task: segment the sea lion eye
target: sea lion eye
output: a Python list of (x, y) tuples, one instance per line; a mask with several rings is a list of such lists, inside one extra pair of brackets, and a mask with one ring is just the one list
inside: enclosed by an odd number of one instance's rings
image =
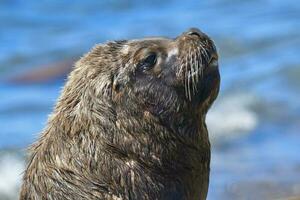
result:
[(210, 60), (209, 65), (210, 66), (214, 67), (218, 66), (218, 60), (213, 58), (213, 59)]
[(209, 66), (213, 67), (217, 67), (218, 65), (218, 56), (216, 55), (212, 55), (208, 63)]
[(152, 68), (156, 63), (157, 59), (157, 55), (154, 53), (150, 53), (149, 55), (138, 64), (138, 68), (142, 70), (142, 71), (146, 71)]

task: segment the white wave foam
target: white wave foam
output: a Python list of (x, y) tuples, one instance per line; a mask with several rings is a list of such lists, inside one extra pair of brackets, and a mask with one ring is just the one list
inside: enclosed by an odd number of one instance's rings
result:
[(248, 94), (231, 94), (226, 96), (225, 96), (218, 99), (215, 104), (208, 113), (206, 120), (211, 140), (214, 142), (221, 139), (226, 137), (229, 138), (237, 136), (244, 133), (248, 133), (256, 127), (258, 123), (258, 119), (257, 115), (250, 107), (258, 102), (254, 95)]
[(22, 177), (22, 173), (24, 170), (24, 161), (13, 154), (6, 154), (0, 157), (0, 199), (18, 199), (19, 190), (21, 182)]

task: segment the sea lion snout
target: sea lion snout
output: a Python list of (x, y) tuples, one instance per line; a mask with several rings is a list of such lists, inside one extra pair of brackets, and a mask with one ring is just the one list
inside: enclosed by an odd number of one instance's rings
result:
[[(190, 28), (189, 30), (183, 33), (178, 37), (174, 40), (177, 44), (178, 52), (178, 64), (176, 67), (176, 76), (180, 87), (184, 87), (185, 96), (190, 100), (202, 96), (201, 99), (209, 97), (210, 91), (214, 90), (219, 87), (219, 83), (220, 79), (218, 67), (218, 56), (216, 48), (213, 41), (203, 32), (196, 28)], [(209, 82), (213, 82), (215, 84), (206, 84)], [(201, 95), (205, 93), (205, 96)]]

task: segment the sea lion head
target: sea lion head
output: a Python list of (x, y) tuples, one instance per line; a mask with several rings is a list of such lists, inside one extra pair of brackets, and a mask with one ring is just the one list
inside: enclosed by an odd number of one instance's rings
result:
[(192, 28), (173, 39), (165, 38), (160, 37), (118, 41), (96, 46), (92, 51), (79, 61), (81, 65), (93, 66), (93, 72), (85, 72), (91, 74), (91, 79), (102, 79), (94, 82), (95, 91), (108, 98), (117, 107), (121, 107), (125, 108), (133, 113), (146, 112), (160, 119), (167, 120), (172, 116), (176, 116), (182, 114), (188, 114), (205, 115), (210, 106), (217, 96), (219, 90), (220, 78), (218, 67), (218, 55), (213, 41), (205, 34), (198, 29)]

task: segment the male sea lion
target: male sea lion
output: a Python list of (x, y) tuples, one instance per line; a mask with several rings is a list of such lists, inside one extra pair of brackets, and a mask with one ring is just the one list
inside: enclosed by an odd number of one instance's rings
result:
[(205, 199), (207, 194), (209, 178), (210, 146), (205, 120), (206, 113), (217, 96), (219, 89), (220, 77), (218, 69), (217, 52), (212, 40), (198, 29), (191, 29), (174, 39), (160, 38), (150, 38), (135, 40), (109, 42), (95, 47), (87, 54), (77, 62), (71, 73), (46, 127), (38, 141), (32, 146), (30, 159), (24, 176), (20, 199), (38, 200), (43, 199), (87, 199), (91, 200), (98, 199), (138, 200), (145, 199), (184, 200)]

